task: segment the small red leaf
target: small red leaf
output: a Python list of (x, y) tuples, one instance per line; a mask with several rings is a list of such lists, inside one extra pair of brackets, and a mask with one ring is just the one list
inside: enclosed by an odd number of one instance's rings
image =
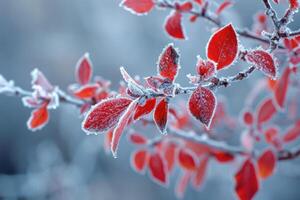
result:
[(269, 150), (264, 151), (262, 155), (258, 158), (258, 166), (259, 174), (262, 179), (266, 179), (268, 177), (272, 175), (275, 169), (276, 163), (276, 157), (273, 151), (269, 149)]
[(239, 171), (236, 173), (235, 178), (236, 183), (235, 190), (240, 200), (249, 200), (253, 199), (254, 195), (255, 195), (259, 188), (259, 185), (257, 177), (255, 170), (255, 167), (251, 161), (252, 160), (246, 160)]
[(167, 144), (165, 148), (164, 155), (165, 161), (166, 159), (167, 169), (168, 173), (170, 173), (174, 167), (175, 161), (176, 148), (177, 148), (175, 144), (171, 143), (169, 144)]
[(192, 10), (193, 6), (192, 2), (191, 2), (188, 1), (183, 3), (179, 6), (179, 10), (182, 11), (186, 12)]
[(204, 157), (200, 162), (196, 169), (195, 176), (193, 183), (193, 185), (195, 189), (199, 189), (201, 186), (204, 180), (207, 169), (209, 158), (208, 156), (204, 156)]
[(150, 113), (154, 108), (156, 104), (156, 100), (155, 98), (151, 98), (146, 101), (144, 105), (138, 105), (134, 115), (134, 120), (138, 120), (141, 117)]
[(271, 98), (267, 98), (259, 105), (257, 113), (257, 119), (258, 125), (262, 125), (261, 124), (266, 122), (270, 120), (274, 115), (277, 112), (275, 107)]
[(137, 133), (134, 133), (130, 134), (129, 138), (132, 143), (135, 144), (142, 145), (147, 143), (147, 139), (142, 135)]
[(92, 98), (94, 96), (96, 92), (99, 87), (97, 84), (89, 84), (91, 85), (86, 85), (79, 88), (73, 92), (74, 96), (78, 97), (76, 98), (85, 99)]
[(170, 44), (166, 46), (162, 52), (158, 60), (158, 72), (162, 77), (167, 78), (172, 81), (176, 78), (179, 68), (179, 54), (175, 48), (174, 48), (173, 44)]
[(290, 142), (291, 142), (297, 139), (300, 135), (300, 126), (297, 124), (296, 123), (293, 127), (289, 128), (283, 137), (283, 141), (287, 143)]
[(234, 160), (234, 156), (231, 154), (227, 152), (223, 152), (219, 151), (218, 152), (214, 152), (213, 154), (216, 160), (217, 160), (222, 163), (230, 162)]
[(133, 153), (132, 152), (131, 159), (131, 163), (134, 170), (140, 173), (142, 173), (145, 169), (146, 165), (148, 162), (148, 154), (146, 150), (139, 150), (137, 151)]
[(216, 68), (214, 63), (210, 61), (203, 60), (202, 58), (198, 56), (198, 59), (196, 67), (197, 72), (200, 77), (201, 75), (201, 77), (206, 79), (211, 77), (212, 76), (216, 73)]
[(121, 97), (119, 98), (115, 98), (104, 100), (95, 105), (87, 114), (84, 121), (83, 120), (82, 126), (83, 130), (87, 132), (89, 134), (92, 132), (103, 132), (116, 125), (120, 118), (122, 113), (124, 112), (132, 101), (131, 99)]
[(117, 150), (119, 143), (119, 142), (124, 131), (132, 116), (137, 104), (138, 100), (137, 98), (136, 100), (132, 101), (125, 111), (124, 112), (116, 126), (113, 132), (112, 142), (111, 145), (111, 149), (112, 153), (115, 158), (117, 157)]
[(215, 96), (212, 91), (206, 88), (199, 86), (193, 93), (190, 97), (189, 102), (189, 109), (193, 116), (201, 122), (208, 128), (209, 128), (216, 109), (217, 101)]
[(233, 63), (237, 55), (238, 51), (238, 44), (237, 35), (232, 25), (230, 24), (220, 29), (212, 35), (208, 43), (207, 52), (207, 57), (211, 60), (217, 63), (217, 70), (220, 70), (228, 66)]
[(168, 102), (166, 98), (163, 98), (158, 104), (155, 109), (154, 114), (154, 120), (156, 125), (162, 134), (165, 134), (166, 132), (166, 128), (168, 117)]
[(167, 176), (166, 171), (163, 160), (162, 159), (159, 153), (154, 153), (150, 155), (149, 162), (149, 168), (151, 176), (154, 180), (160, 184), (165, 185), (167, 185)]
[(172, 37), (178, 39), (185, 39), (185, 36), (182, 24), (182, 16), (181, 12), (177, 11), (172, 11), (169, 16), (167, 16), (164, 27), (165, 27), (166, 32)]
[(244, 111), (243, 118), (243, 122), (247, 125), (252, 125), (254, 121), (253, 114), (251, 112), (247, 111), (245, 113)]
[(88, 84), (92, 76), (92, 64), (88, 53), (85, 53), (79, 60), (77, 63), (76, 67), (75, 74), (76, 79), (79, 84), (83, 85)]
[(258, 49), (259, 50), (248, 51), (245, 57), (248, 62), (252, 64), (259, 70), (266, 74), (268, 76), (272, 78), (276, 78), (277, 74), (277, 67), (275, 62), (271, 54), (264, 50)]
[(179, 178), (177, 184), (175, 194), (176, 192), (176, 197), (179, 198), (183, 198), (187, 187), (191, 177), (191, 173), (189, 171), (185, 171), (183, 175), (180, 177)]
[(185, 169), (186, 170), (195, 170), (196, 166), (196, 164), (194, 158), (194, 157), (191, 152), (188, 151), (183, 149), (180, 149), (178, 155), (178, 161), (181, 167)]
[(130, 11), (135, 14), (146, 14), (152, 10), (154, 6), (155, 5), (153, 0), (123, 0), (121, 4), (119, 5), (123, 6)]
[(221, 4), (220, 4), (216, 11), (216, 14), (219, 15), (227, 8), (228, 8), (234, 4), (230, 1), (226, 0)]
[(42, 106), (41, 107), (34, 110), (33, 111), (31, 114), (31, 116), (27, 122), (27, 124), (28, 128), (32, 131), (35, 131), (40, 129), (45, 125), (46, 125), (49, 119), (49, 115), (48, 113), (47, 106), (46, 104)]
[(298, 0), (289, 0), (290, 6), (291, 9), (296, 10), (298, 9), (299, 5)]
[(291, 69), (288, 67), (286, 67), (281, 77), (276, 83), (274, 90), (274, 99), (277, 105), (282, 109), (283, 109), (285, 100), (286, 98), (288, 88), (289, 84), (289, 78), (291, 73)]

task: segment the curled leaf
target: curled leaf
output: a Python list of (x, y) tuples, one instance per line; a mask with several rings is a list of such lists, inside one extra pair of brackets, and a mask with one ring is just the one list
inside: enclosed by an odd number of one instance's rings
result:
[(182, 24), (182, 16), (181, 12), (177, 11), (172, 11), (168, 17), (167, 15), (166, 21), (164, 26), (167, 33), (172, 37), (176, 39), (185, 39), (185, 36)]
[(91, 80), (92, 74), (92, 63), (89, 57), (89, 54), (87, 53), (85, 53), (79, 60), (77, 63), (76, 67), (75, 74), (76, 79), (79, 84), (83, 85), (87, 84)]
[(140, 15), (141, 14), (146, 14), (152, 10), (155, 4), (154, 5), (154, 0), (123, 0), (120, 5), (121, 6), (122, 6), (130, 11), (134, 14)]
[(28, 128), (32, 131), (35, 131), (40, 129), (45, 125), (46, 125), (49, 119), (48, 108), (47, 110), (47, 105), (44, 105), (40, 107), (35, 109), (31, 114), (31, 116), (28, 121), (27, 124)]
[(166, 98), (163, 98), (158, 104), (155, 109), (154, 114), (154, 120), (156, 125), (162, 134), (165, 134), (166, 132), (166, 128), (168, 117), (168, 102)]

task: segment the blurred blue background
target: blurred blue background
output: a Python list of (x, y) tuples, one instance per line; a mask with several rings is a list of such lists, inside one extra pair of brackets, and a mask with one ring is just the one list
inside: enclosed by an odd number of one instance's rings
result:
[[(114, 0), (28, 0), (24, 1), (12, 0), (0, 0), (0, 73), (8, 79), (14, 79), (17, 85), (30, 89), (30, 71), (36, 67), (43, 71), (52, 83), (65, 90), (69, 84), (74, 82), (74, 68), (77, 61), (85, 52), (90, 52), (96, 74), (113, 81), (113, 88), (117, 89), (120, 79), (119, 66), (125, 66), (129, 73), (144, 76), (154, 75), (156, 59), (166, 44), (172, 42), (181, 50), (181, 73), (177, 80), (184, 85), (188, 83), (185, 74), (194, 72), (197, 54), (205, 58), (205, 48), (212, 26), (202, 19), (193, 24), (188, 23), (188, 18), (183, 18), (189, 40), (185, 41), (174, 41), (165, 34), (162, 27), (165, 18), (170, 11), (153, 10), (148, 16), (138, 17), (119, 7), (120, 1)], [(130, 168), (129, 157), (132, 147), (124, 137), (122, 141), (118, 159), (114, 159), (103, 151), (103, 136), (86, 136), (81, 129), (81, 120), (78, 116), (78, 111), (72, 106), (64, 105), (52, 112), (50, 122), (43, 130), (33, 133), (27, 130), (25, 121), (29, 118), (30, 109), (23, 107), (19, 99), (2, 96), (0, 97), (0, 198), (7, 199), (101, 199), (107, 200), (174, 199), (174, 186), (177, 175), (171, 179), (170, 189), (163, 188), (151, 181), (148, 177), (137, 174)], [(280, 163), (276, 174), (261, 184), (261, 189), (254, 199), (293, 200), (300, 199), (300, 175), (299, 162)], [(235, 199), (233, 180), (233, 175), (239, 163), (224, 166), (211, 162), (204, 186), (200, 192), (196, 192), (189, 187), (184, 199)], [(260, 0), (237, 0), (235, 6), (224, 13), (224, 22), (233, 22), (234, 26), (251, 28), (253, 14), (264, 8)], [(243, 100), (251, 87), (251, 83), (261, 76), (258, 72), (241, 85), (235, 85), (225, 90), (219, 90), (220, 94), (231, 98), (229, 109), (236, 116), (243, 105)], [(295, 29), (300, 27), (298, 15), (292, 25)], [(250, 47), (256, 44), (242, 39), (244, 46)], [(247, 66), (239, 66), (243, 69)]]

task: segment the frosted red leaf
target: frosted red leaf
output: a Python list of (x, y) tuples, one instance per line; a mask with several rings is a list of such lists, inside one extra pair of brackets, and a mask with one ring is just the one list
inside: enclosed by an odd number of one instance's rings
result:
[(204, 156), (199, 163), (197, 167), (195, 172), (195, 176), (193, 182), (192, 181), (194, 189), (199, 189), (203, 183), (207, 169), (209, 158), (208, 156)]
[(191, 178), (191, 172), (187, 171), (184, 171), (182, 175), (179, 178), (177, 182), (175, 193), (177, 198), (183, 198), (189, 182)]
[(31, 84), (34, 86), (39, 86), (44, 90), (47, 92), (52, 92), (54, 89), (53, 85), (51, 84), (42, 72), (37, 69), (35, 69), (31, 72), (32, 80)]
[(268, 121), (275, 115), (277, 111), (275, 107), (272, 99), (270, 98), (266, 98), (268, 99), (263, 100), (261, 104), (259, 106), (257, 112), (257, 119), (258, 125), (260, 125)]
[(134, 115), (134, 120), (138, 120), (141, 117), (148, 114), (154, 109), (156, 104), (156, 100), (155, 98), (151, 98), (146, 101), (144, 105), (138, 105)]
[(299, 6), (298, 0), (289, 0), (290, 8), (294, 10), (297, 10)]
[(204, 78), (206, 79), (211, 77), (212, 76), (216, 73), (216, 67), (214, 63), (213, 62), (204, 60), (200, 57), (198, 57), (197, 65), (196, 66), (196, 70), (198, 74), (199, 75)]
[(182, 21), (182, 16), (181, 12), (177, 11), (173, 11), (170, 13), (171, 14), (167, 16), (164, 27), (165, 27), (166, 32), (172, 37), (178, 39), (185, 39), (184, 28), (183, 30)]
[(132, 152), (131, 158), (131, 162), (132, 166), (135, 171), (140, 173), (144, 172), (144, 171), (146, 167), (147, 162), (148, 164), (148, 156), (149, 156), (147, 151), (145, 150), (139, 150), (137, 151), (133, 153)]
[(216, 160), (222, 163), (230, 162), (234, 160), (234, 155), (227, 152), (217, 151), (218, 152), (214, 152), (213, 154)]
[(79, 60), (77, 63), (76, 67), (75, 74), (76, 79), (79, 84), (84, 85), (88, 83), (91, 79), (93, 71), (92, 67), (92, 63), (89, 57), (89, 54), (87, 53), (85, 53)]
[(123, 6), (130, 11), (135, 14), (146, 14), (152, 10), (155, 4), (154, 5), (154, 0), (123, 0), (121, 4), (119, 5)]
[(164, 157), (166, 162), (167, 168), (168, 173), (170, 173), (174, 167), (175, 162), (176, 148), (177, 148), (175, 144), (171, 143), (170, 143), (166, 145), (164, 153)]
[(182, 11), (186, 11), (184, 12), (192, 10), (193, 6), (194, 5), (190, 2), (188, 1), (186, 2), (185, 2), (180, 5), (179, 6), (179, 10)]
[(133, 144), (137, 144), (139, 145), (146, 144), (147, 142), (147, 137), (146, 139), (143, 135), (136, 133), (132, 133), (131, 135), (130, 133), (129, 139)]
[(207, 50), (207, 56), (210, 60), (214, 61), (217, 65), (217, 70), (220, 70), (228, 66), (233, 63), (236, 58), (238, 51), (238, 44), (237, 35), (232, 25), (230, 24), (220, 29), (212, 35), (208, 43)]
[(179, 68), (180, 68), (179, 63), (179, 54), (175, 48), (174, 48), (173, 44), (170, 44), (166, 46), (162, 52), (158, 60), (158, 72), (162, 77), (167, 78), (172, 81), (176, 78)]
[(234, 4), (230, 1), (226, 0), (224, 2), (220, 4), (216, 11), (216, 14), (219, 15), (226, 9), (233, 5)]
[(115, 158), (117, 157), (117, 149), (122, 135), (126, 127), (131, 119), (133, 115), (137, 105), (138, 99), (137, 99), (133, 101), (132, 101), (122, 115), (113, 131), (113, 135), (111, 145), (111, 149), (112, 153)]
[(243, 118), (243, 122), (247, 125), (252, 125), (254, 121), (253, 114), (251, 112), (247, 111), (245, 113), (244, 111)]
[(162, 134), (165, 134), (166, 132), (166, 127), (168, 119), (168, 103), (166, 98), (163, 98), (157, 105), (154, 112), (154, 120), (156, 125)]
[(47, 106), (46, 104), (42, 106), (41, 107), (34, 110), (33, 110), (29, 119), (27, 122), (27, 125), (28, 127), (31, 131), (35, 131), (40, 129), (45, 125), (46, 125), (49, 119), (49, 115), (48, 113)]
[(258, 167), (259, 176), (263, 179), (265, 179), (272, 175), (275, 169), (276, 165), (276, 157), (273, 151), (269, 149), (265, 151), (260, 156), (257, 161)]
[(288, 129), (286, 133), (285, 133), (283, 137), (283, 141), (286, 143), (291, 142), (297, 139), (298, 137), (299, 139), (300, 133), (300, 125), (296, 124), (295, 125)]
[(166, 169), (163, 162), (162, 158), (159, 153), (154, 153), (150, 155), (149, 162), (149, 168), (151, 176), (154, 180), (160, 184), (165, 185), (167, 185), (167, 176)]
[(241, 168), (235, 175), (235, 183), (236, 181), (235, 189), (236, 193), (238, 196), (240, 200), (252, 200), (254, 196), (258, 190), (259, 189), (259, 185), (255, 169), (255, 167), (251, 160), (249, 159), (244, 162)]
[(196, 162), (195, 162), (193, 154), (189, 151), (186, 150), (182, 148), (179, 150), (178, 157), (178, 161), (181, 167), (186, 170), (195, 170), (196, 166)]
[(278, 137), (278, 132), (279, 132), (278, 128), (274, 127), (272, 127), (268, 128), (264, 133), (265, 137), (267, 143), (273, 144), (274, 140)]
[(87, 132), (88, 134), (94, 132), (103, 132), (116, 125), (120, 118), (122, 114), (127, 108), (132, 101), (131, 99), (121, 97), (119, 98), (113, 98), (105, 100), (103, 100), (91, 108), (91, 109), (87, 114), (83, 122), (82, 126), (83, 130)]
[(276, 83), (274, 90), (274, 99), (277, 105), (282, 109), (283, 109), (286, 98), (288, 88), (289, 84), (290, 75), (291, 73), (291, 69), (288, 67), (286, 67), (280, 78)]
[(276, 78), (277, 74), (277, 67), (275, 62), (271, 54), (264, 50), (258, 49), (259, 50), (248, 51), (245, 57), (248, 62), (252, 64), (259, 70), (266, 74), (268, 76), (272, 78)]
[(88, 84), (90, 85), (85, 85), (81, 87), (74, 91), (73, 90), (73, 95), (77, 97), (77, 98), (84, 99), (92, 98), (95, 94), (97, 90), (100, 87), (96, 84)]
[(212, 91), (206, 88), (200, 86), (194, 91), (190, 97), (189, 102), (189, 109), (192, 115), (201, 122), (208, 128), (209, 128), (216, 109), (217, 101), (215, 96)]

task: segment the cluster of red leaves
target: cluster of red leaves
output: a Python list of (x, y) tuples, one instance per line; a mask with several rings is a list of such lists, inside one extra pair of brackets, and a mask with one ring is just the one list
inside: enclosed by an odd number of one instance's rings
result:
[(59, 98), (57, 92), (57, 88), (52, 85), (47, 79), (44, 75), (43, 73), (36, 69), (31, 72), (32, 78), (32, 87), (33, 91), (32, 95), (23, 97), (22, 100), (24, 105), (31, 108), (34, 108), (28, 121), (27, 120), (27, 125), (30, 130), (34, 131), (40, 129), (46, 125), (49, 119), (49, 113), (48, 109), (54, 109), (58, 106), (59, 102)]
[[(195, 1), (173, 2), (175, 3), (167, 2), (158, 2), (159, 7), (164, 8), (173, 8), (174, 10), (167, 16), (164, 24), (164, 28), (168, 35), (173, 38), (182, 40), (187, 39), (182, 23), (183, 13), (187, 13), (189, 12), (193, 15), (189, 18), (191, 22), (195, 22), (199, 17), (199, 15), (192, 12), (193, 9), (201, 10), (206, 8), (210, 2), (202, 0), (193, 0)], [(157, 3), (153, 0), (123, 0), (120, 5), (134, 14), (141, 15), (149, 13)], [(217, 17), (226, 9), (233, 5), (233, 1), (225, 0), (219, 5), (218, 5), (214, 12)]]

